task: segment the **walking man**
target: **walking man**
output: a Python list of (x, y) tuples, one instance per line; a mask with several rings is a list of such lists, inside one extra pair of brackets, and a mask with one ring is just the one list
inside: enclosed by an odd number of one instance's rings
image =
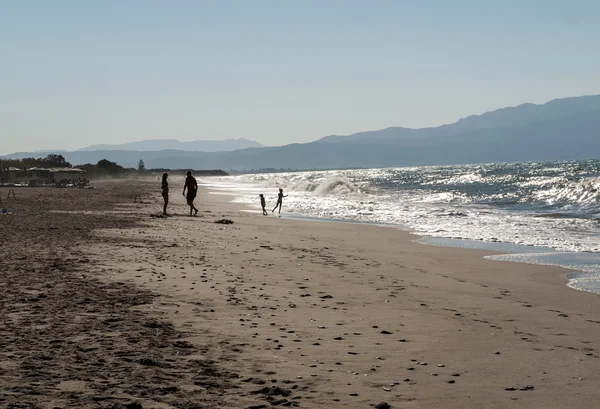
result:
[[(196, 196), (198, 188), (197, 180), (192, 176), (191, 171), (188, 171), (184, 186), (183, 193), (187, 200), (187, 203), (190, 207), (190, 215), (191, 217), (194, 210), (194, 216), (197, 216), (198, 210), (194, 205), (194, 200)], [(186, 193), (186, 188), (187, 190), (187, 196)]]

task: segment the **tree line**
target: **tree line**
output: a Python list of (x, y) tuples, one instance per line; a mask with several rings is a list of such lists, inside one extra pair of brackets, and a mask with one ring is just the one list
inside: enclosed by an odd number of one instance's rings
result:
[[(88, 164), (77, 165), (76, 167), (86, 171), (87, 178), (110, 177), (114, 178), (128, 176), (134, 174), (147, 174), (169, 172), (175, 174), (184, 174), (190, 169), (147, 169), (144, 164), (143, 160), (139, 160), (137, 169), (133, 168), (126, 168), (116, 163), (103, 158), (95, 164), (88, 163)], [(0, 170), (5, 170), (11, 167), (24, 170), (32, 168), (71, 168), (74, 166), (62, 155), (50, 154), (45, 157), (36, 158), (8, 159), (0, 158)], [(229, 175), (221, 170), (194, 170), (194, 175), (207, 176), (226, 176)]]
[[(74, 166), (65, 159), (63, 155), (50, 154), (45, 157), (36, 158), (8, 159), (4, 159), (0, 158), (0, 170), (5, 170), (10, 167), (26, 170), (32, 168), (71, 168)], [(86, 171), (88, 177), (100, 177), (104, 176), (117, 177), (121, 177), (136, 172), (136, 169), (124, 167), (108, 160), (103, 159), (94, 164), (84, 164), (75, 166), (78, 168)]]
[(0, 158), (0, 163), (3, 168), (13, 167), (18, 168), (23, 170), (36, 167), (41, 168), (69, 168), (74, 167), (62, 155), (50, 154), (43, 158), (32, 158), (34, 157), (18, 159), (4, 159)]

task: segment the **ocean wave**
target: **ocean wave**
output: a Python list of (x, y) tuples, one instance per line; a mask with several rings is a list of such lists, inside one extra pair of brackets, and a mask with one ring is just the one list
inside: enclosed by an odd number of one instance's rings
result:
[(356, 186), (347, 180), (338, 177), (334, 177), (325, 180), (317, 186), (313, 190), (315, 194), (319, 195), (340, 194), (340, 195), (352, 193), (356, 190)]
[(578, 210), (582, 213), (596, 213), (600, 212), (600, 177), (591, 177), (571, 182), (565, 184), (561, 183), (550, 188), (539, 190), (533, 193), (538, 200), (556, 208), (562, 208), (574, 210)]
[(600, 251), (600, 224), (597, 219), (600, 212), (600, 160), (594, 161), (514, 164), (500, 164), (324, 171), (234, 176), (227, 179), (232, 183), (246, 185), (249, 193), (246, 202), (255, 204), (257, 191), (264, 193), (269, 203), (276, 199), (277, 188), (284, 188), (288, 196), (284, 202), (285, 211), (315, 217), (400, 225), (424, 235), (471, 238), (477, 240), (524, 244), (549, 247), (566, 251)]

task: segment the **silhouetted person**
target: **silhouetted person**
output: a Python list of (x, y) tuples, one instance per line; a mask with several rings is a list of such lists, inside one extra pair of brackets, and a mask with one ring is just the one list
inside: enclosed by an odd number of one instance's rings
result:
[[(194, 211), (194, 216), (198, 214), (198, 210), (193, 203), (195, 198), (198, 190), (197, 180), (192, 176), (190, 171), (188, 171), (184, 186), (183, 193), (187, 200), (187, 203), (190, 207), (190, 216), (192, 215), (192, 211)], [(186, 193), (186, 188), (187, 190), (187, 196)]]
[(163, 215), (167, 216), (167, 208), (169, 200), (169, 189), (167, 180), (168, 176), (168, 174), (167, 173), (163, 173), (162, 178), (162, 196), (164, 200), (163, 211)]
[(282, 206), (282, 199), (288, 196), (283, 194), (283, 190), (281, 187), (279, 190), (278, 196), (277, 203), (275, 207), (272, 211), (273, 214), (278, 207), (279, 209), (279, 214), (280, 214)]
[(266, 208), (266, 202), (263, 194), (260, 194), (260, 199), (263, 212), (263, 215), (268, 215)]

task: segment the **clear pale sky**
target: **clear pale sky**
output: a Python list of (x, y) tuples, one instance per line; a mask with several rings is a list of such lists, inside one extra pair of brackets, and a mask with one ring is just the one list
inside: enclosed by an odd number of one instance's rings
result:
[(62, 148), (73, 149), (96, 143), (116, 143), (147, 139), (218, 139), (246, 137), (270, 145), (309, 141), (331, 134), (347, 134), (393, 126), (424, 127), (453, 122), (465, 116), (525, 102), (541, 103), (555, 98), (600, 93), (600, 0), (562, 0), (432, 0), (428, 1), (282, 0), (207, 1), (163, 0), (0, 0), (0, 153)]

